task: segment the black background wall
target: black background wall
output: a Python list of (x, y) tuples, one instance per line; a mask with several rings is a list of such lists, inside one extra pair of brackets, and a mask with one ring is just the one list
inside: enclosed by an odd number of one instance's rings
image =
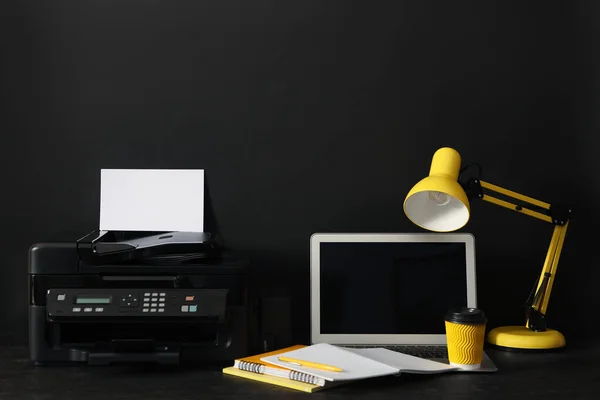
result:
[[(24, 341), (27, 323), (27, 249), (33, 243), (69, 234), (79, 235), (97, 227), (100, 168), (205, 168), (216, 217), (228, 244), (251, 257), (258, 267), (264, 292), (291, 296), (296, 341), (308, 338), (309, 235), (316, 231), (359, 232), (417, 232), (402, 212), (402, 202), (411, 185), (427, 174), (432, 153), (441, 146), (454, 146), (466, 162), (480, 162), (489, 181), (549, 202), (570, 201), (577, 215), (569, 230), (549, 310), (549, 322), (572, 338), (588, 336), (599, 304), (595, 228), (599, 217), (596, 204), (600, 194), (598, 175), (598, 54), (595, 39), (600, 21), (598, 8), (575, 2), (512, 2), (234, 1), (23, 1), (3, 1), (1, 31), (0, 219), (0, 329), (5, 341)], [(473, 218), (464, 230), (476, 236), (480, 303), (489, 316), (491, 326), (523, 321), (522, 305), (542, 266), (552, 226), (489, 204), (474, 203)]]

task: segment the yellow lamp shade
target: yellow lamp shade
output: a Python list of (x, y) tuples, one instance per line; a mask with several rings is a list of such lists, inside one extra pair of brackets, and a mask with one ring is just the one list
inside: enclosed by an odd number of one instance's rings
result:
[(462, 186), (458, 183), (461, 161), (459, 153), (453, 149), (446, 147), (436, 151), (432, 160), (429, 176), (421, 180), (410, 190), (404, 202), (404, 212), (413, 223), (427, 230), (439, 232), (450, 232), (461, 228), (469, 221), (470, 209), (468, 198)]

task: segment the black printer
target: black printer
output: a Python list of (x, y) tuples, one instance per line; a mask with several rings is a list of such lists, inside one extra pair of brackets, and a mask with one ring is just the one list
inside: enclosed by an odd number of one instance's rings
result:
[(152, 233), (95, 231), (77, 240), (70, 242), (47, 242), (33, 245), (29, 252), (29, 343), (31, 360), (38, 365), (62, 363), (85, 363), (93, 365), (134, 362), (147, 362), (165, 364), (226, 364), (249, 354), (249, 329), (252, 312), (252, 302), (248, 288), (248, 262), (237, 258), (222, 249), (208, 233), (174, 232), (156, 232)]

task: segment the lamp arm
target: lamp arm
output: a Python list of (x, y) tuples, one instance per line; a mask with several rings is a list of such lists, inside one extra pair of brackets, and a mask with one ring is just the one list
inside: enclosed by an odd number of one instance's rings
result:
[[(526, 326), (535, 331), (546, 331), (545, 316), (568, 226), (572, 209), (563, 205), (554, 205), (544, 202), (478, 179), (473, 179), (463, 185), (469, 197), (476, 198), (525, 214), (552, 224), (555, 226), (544, 264), (537, 283), (532, 290), (526, 302), (527, 309), (526, 314)], [(505, 200), (491, 194), (496, 193), (509, 199)]]
[(565, 225), (556, 225), (555, 227), (539, 281), (536, 288), (531, 293), (526, 303), (527, 309), (527, 326), (536, 331), (542, 331), (546, 329), (545, 316), (559, 260), (562, 250), (568, 225), (568, 221)]

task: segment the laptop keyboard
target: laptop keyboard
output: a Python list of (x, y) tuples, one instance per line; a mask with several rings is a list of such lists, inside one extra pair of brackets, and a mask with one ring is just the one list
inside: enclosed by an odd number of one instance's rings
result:
[(378, 347), (385, 348), (389, 350), (396, 351), (405, 354), (427, 359), (448, 359), (447, 346), (414, 346), (392, 345), (365, 346), (363, 345), (346, 345), (343, 347), (356, 348), (361, 348)]

